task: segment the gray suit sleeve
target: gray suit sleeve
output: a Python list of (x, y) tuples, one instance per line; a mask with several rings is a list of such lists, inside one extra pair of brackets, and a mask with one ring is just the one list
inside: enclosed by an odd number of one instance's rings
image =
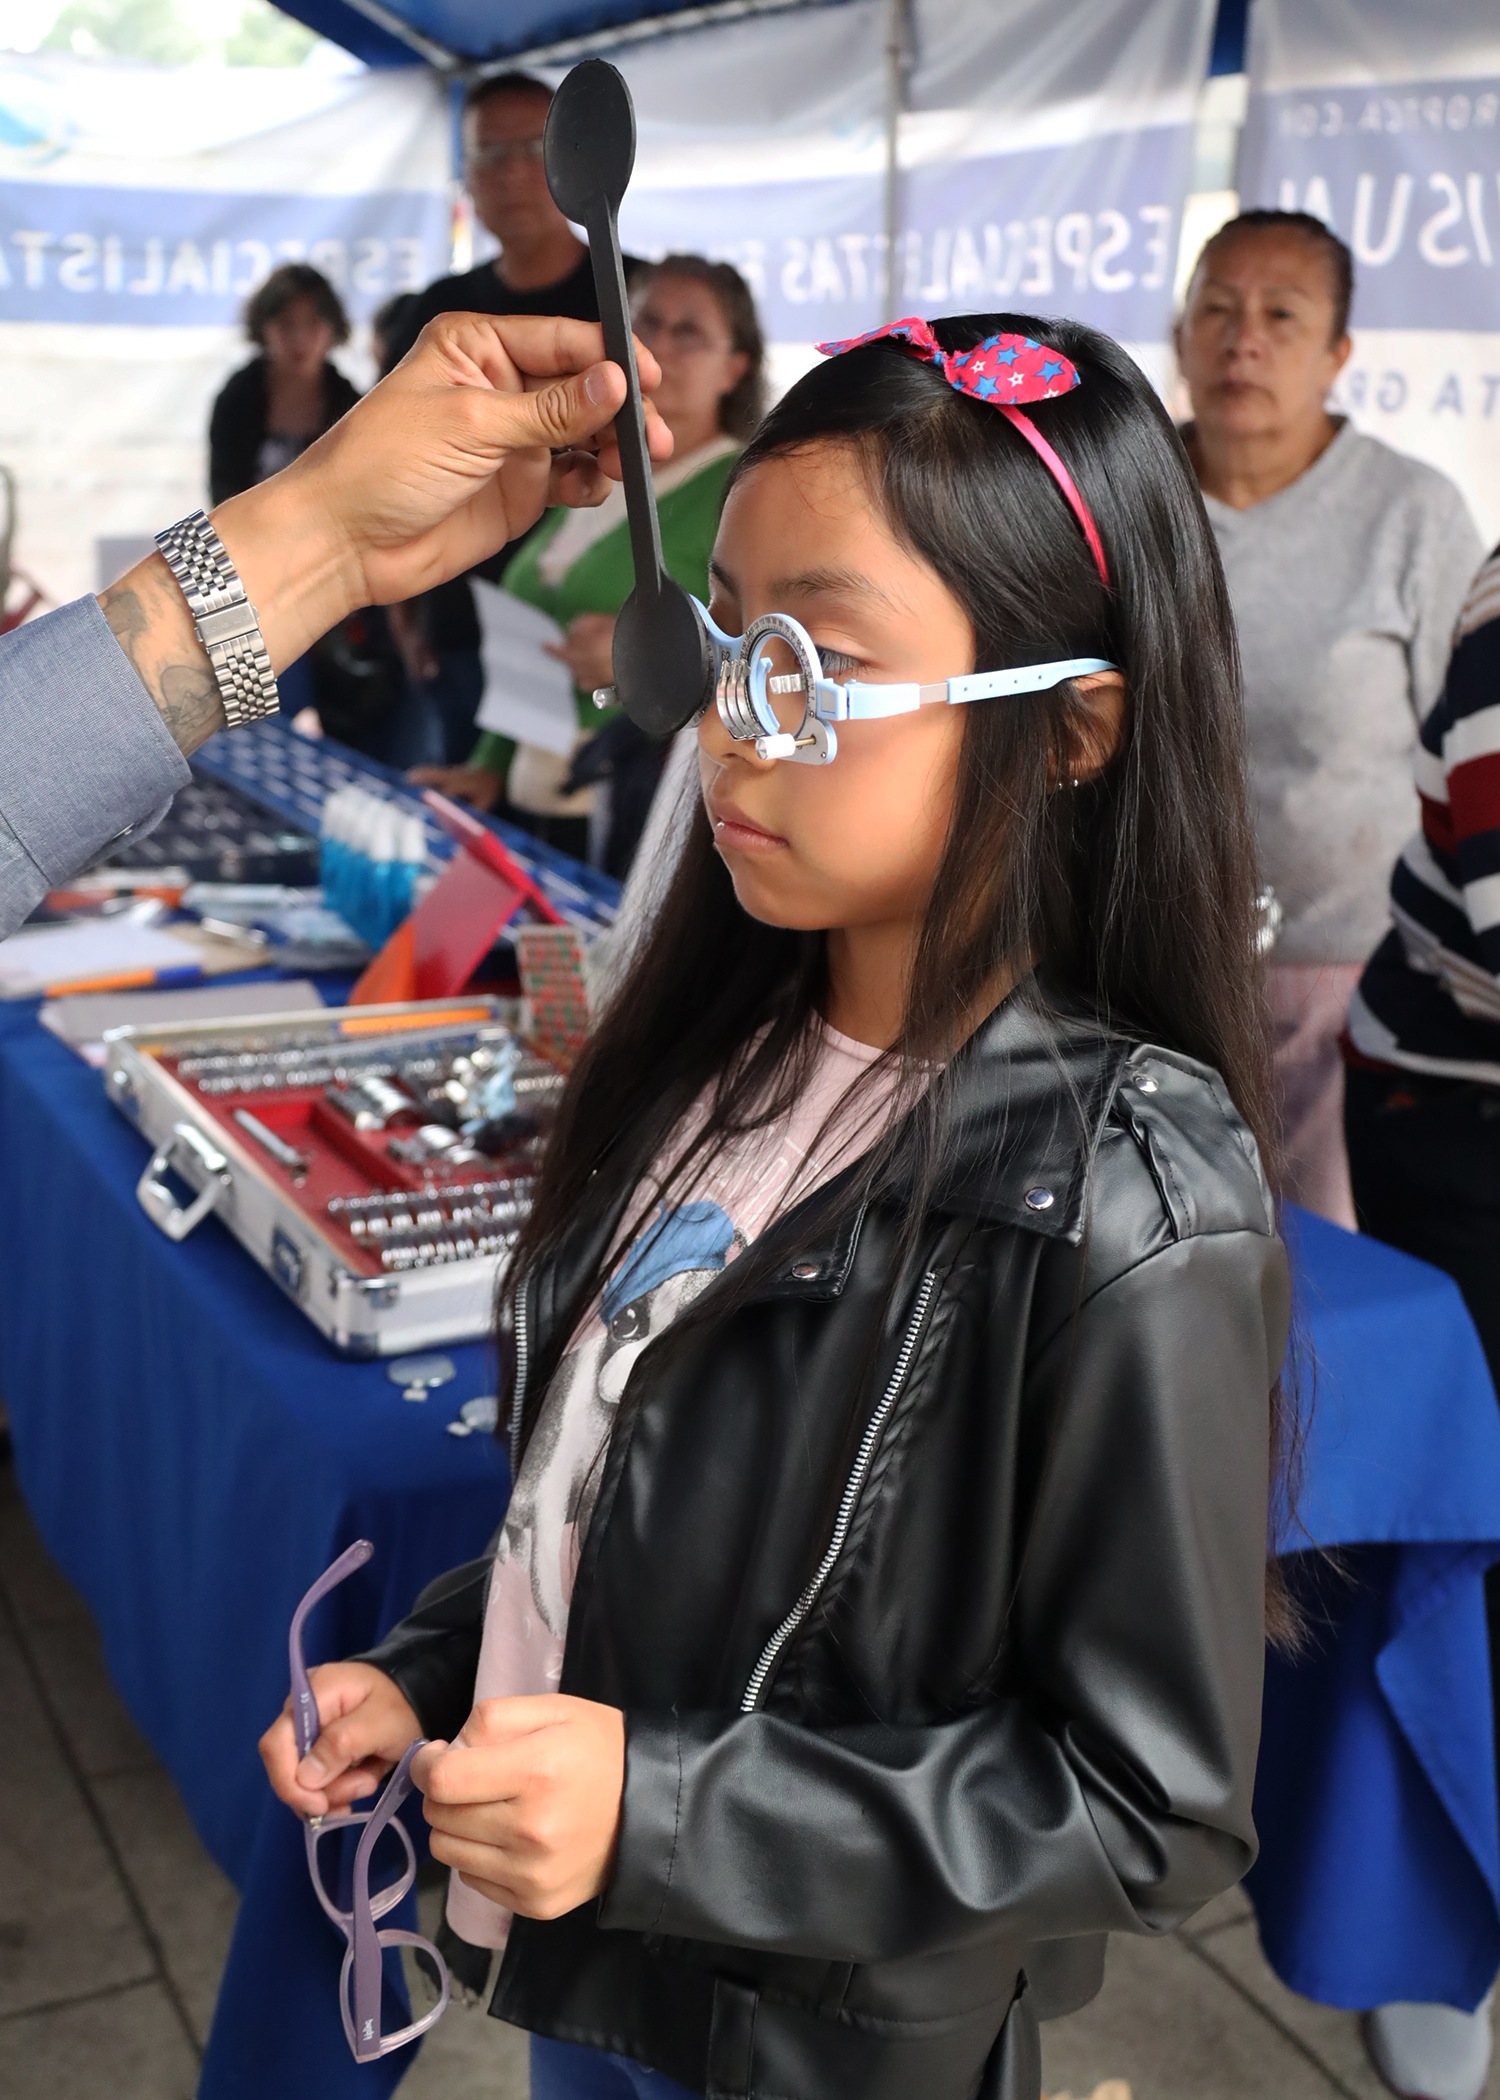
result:
[(151, 829), (165, 813), (173, 796), (191, 778), (188, 765), (93, 598), (88, 596), (0, 637), (0, 939), (16, 928), (46, 892), (90, 865), (118, 840)]

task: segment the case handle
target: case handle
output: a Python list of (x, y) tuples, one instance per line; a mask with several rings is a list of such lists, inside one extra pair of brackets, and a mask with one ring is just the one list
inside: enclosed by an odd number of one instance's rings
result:
[[(170, 1137), (155, 1151), (137, 1185), (136, 1194), (141, 1207), (164, 1234), (175, 1243), (185, 1239), (230, 1190), (231, 1180), (228, 1159), (191, 1124), (177, 1123)], [(183, 1208), (162, 1177), (173, 1166), (192, 1186), (197, 1176), (186, 1170), (191, 1166), (206, 1178), (192, 1202)]]

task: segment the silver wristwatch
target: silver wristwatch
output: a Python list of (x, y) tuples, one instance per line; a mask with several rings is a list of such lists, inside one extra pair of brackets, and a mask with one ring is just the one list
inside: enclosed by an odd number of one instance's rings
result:
[(201, 509), (155, 535), (157, 545), (187, 601), (200, 640), (208, 656), (222, 699), (227, 727), (234, 729), (275, 714), (280, 706), (278, 688), (258, 622), (258, 616), (216, 531)]

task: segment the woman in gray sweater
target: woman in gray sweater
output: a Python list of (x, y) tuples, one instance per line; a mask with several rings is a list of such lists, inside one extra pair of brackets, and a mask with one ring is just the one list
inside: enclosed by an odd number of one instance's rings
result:
[(1302, 213), (1251, 211), (1228, 223), (1205, 246), (1195, 268), (1175, 342), (1194, 417), (1183, 432), (1223, 559), (1242, 648), (1250, 778), (1262, 875), (1275, 891), (1285, 917), (1269, 975), (1282, 1099), (1286, 1193), (1351, 1229), (1355, 1222), (1342, 1134), (1342, 1068), (1338, 1044), (1352, 987), (1387, 923), (1387, 871), (1417, 819), (1413, 766), (1419, 724), (1437, 697), (1458, 613), (1484, 549), (1461, 494), (1440, 472), (1394, 451), (1328, 411), (1326, 397), (1352, 350), (1347, 325), (1353, 283), (1350, 251), (1323, 223)]

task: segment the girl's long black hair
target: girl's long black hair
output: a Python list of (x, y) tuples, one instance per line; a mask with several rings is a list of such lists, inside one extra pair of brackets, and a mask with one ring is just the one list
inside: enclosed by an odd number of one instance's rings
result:
[[(1008, 421), (889, 339), (816, 366), (772, 410), (736, 465), (736, 480), (770, 458), (829, 442), (854, 449), (890, 527), (956, 596), (974, 628), (975, 660), (950, 673), (1099, 655), (1121, 666), (1128, 686), (1128, 720), (1119, 753), (1091, 785), (1061, 789), (1084, 742), (1085, 708), (1073, 686), (967, 707), (952, 822), (918, 945), (902, 1034), (890, 1053), (913, 1106), (829, 1201), (851, 1207), (892, 1182), (931, 1191), (940, 1168), (946, 1086), (929, 1074), (969, 1033), (987, 987), (1009, 970), (1038, 1011), (1063, 998), (1121, 1033), (1181, 1051), (1217, 1069), (1268, 1159), (1272, 1144), (1269, 1050), (1254, 940), (1255, 863), (1244, 781), (1240, 671), (1225, 580), (1196, 482), (1174, 427), (1145, 375), (1113, 340), (1075, 322), (1001, 313), (934, 322), (942, 346), (961, 351), (1000, 331), (1037, 336), (1074, 362), (1082, 384), (1027, 411), (1066, 464), (1098, 524), (1111, 577), (1105, 589), (1079, 527), (1049, 474)], [(548, 1259), (570, 1233), (626, 1204), (650, 1163), (668, 1158), (667, 1188), (680, 1187), (726, 1139), (786, 1111), (814, 1054), (811, 1022), (825, 987), (823, 935), (758, 924), (740, 908), (700, 808), (653, 929), (599, 1021), (571, 1081), (507, 1288)], [(531, 1364), (524, 1432), (574, 1323), (599, 1292), (610, 1256), (604, 1246), (556, 1328), (552, 1361)], [(722, 1317), (760, 1282), (754, 1244), (676, 1328)]]

